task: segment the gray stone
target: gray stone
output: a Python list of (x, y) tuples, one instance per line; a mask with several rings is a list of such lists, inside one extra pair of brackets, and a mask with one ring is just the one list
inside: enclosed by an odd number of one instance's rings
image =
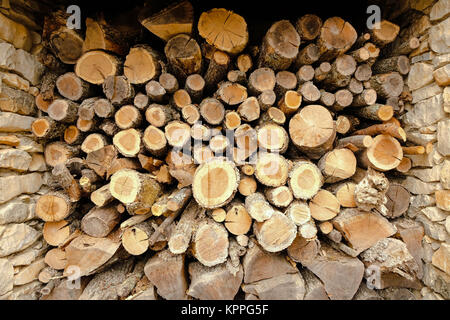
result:
[(443, 93), (443, 107), (445, 112), (450, 113), (450, 87), (445, 87)]
[(435, 182), (440, 181), (440, 175), (441, 167), (440, 165), (436, 165), (431, 168), (417, 169), (413, 169), (409, 170), (406, 174), (414, 176), (424, 182)]
[(419, 62), (423, 62), (432, 61), (432, 60), (435, 56), (435, 54), (431, 51), (418, 55), (411, 58), (411, 63), (414, 64)]
[(442, 163), (444, 161), (444, 157), (436, 150), (436, 144), (433, 144), (434, 147), (432, 152), (428, 154), (416, 155), (406, 155), (407, 157), (411, 159), (413, 168), (414, 167), (433, 167), (434, 165)]
[(437, 190), (441, 189), (441, 187), (439, 183), (430, 183), (424, 182), (414, 177), (410, 176), (408, 176), (402, 183), (403, 186), (410, 192), (414, 194), (431, 194), (435, 192)]
[(242, 284), (242, 290), (246, 293), (255, 295), (261, 300), (303, 300), (305, 293), (305, 283), (300, 273), (299, 272), (294, 274), (287, 274), (281, 275), (268, 279), (261, 280), (250, 284)]
[(450, 30), (450, 18), (447, 19), (432, 27), (431, 26), (429, 37), (429, 43), (430, 47), (434, 52), (442, 54), (450, 52), (450, 32), (447, 31)]
[(426, 195), (419, 195), (415, 196), (412, 196), (411, 199), (410, 203), (410, 207), (421, 208), (435, 205), (436, 201), (434, 196)]
[(0, 177), (0, 203), (3, 203), (19, 195), (24, 193), (31, 194), (37, 192), (43, 184), (43, 179), (41, 173), (32, 173), (28, 174), (16, 176), (13, 175), (4, 177)]
[[(6, 132), (0, 132), (0, 137), (5, 136), (12, 136), (16, 137), (19, 141), (17, 146), (16, 147), (17, 149), (25, 151), (31, 153), (38, 152), (42, 153), (44, 150), (43, 145), (38, 143), (32, 139), (34, 139), (34, 138), (30, 133), (29, 136), (28, 136), (21, 134), (13, 134)], [(5, 149), (10, 147), (5, 145), (0, 145), (0, 149)]]
[(27, 131), (31, 131), (31, 125), (36, 118), (27, 116), (19, 115), (14, 113), (6, 112), (0, 112), (0, 132), (14, 132)]
[(408, 129), (410, 130), (405, 130), (406, 132), (407, 140), (418, 145), (425, 145), (429, 143), (433, 143), (437, 141), (437, 135), (436, 133), (426, 134), (416, 130), (417, 129)]
[(411, 92), (413, 100), (412, 101), (414, 104), (423, 100), (430, 98), (439, 94), (442, 93), (443, 89), (438, 85), (435, 83), (433, 83), (426, 86)]
[(448, 233), (450, 234), (450, 215), (446, 217), (445, 223), (445, 227)]
[(430, 84), (433, 80), (433, 66), (424, 62), (420, 62), (412, 65), (409, 73), (407, 83), (410, 90), (416, 90), (426, 85)]
[(428, 286), (436, 292), (442, 295), (446, 299), (450, 299), (450, 276), (430, 264), (425, 264), (423, 283)]
[(449, 63), (450, 61), (450, 53), (446, 53), (446, 54), (439, 55), (435, 55), (433, 58), (432, 62), (435, 69), (439, 68)]
[(36, 153), (32, 153), (31, 156), (31, 161), (29, 166), (28, 171), (32, 172), (34, 171), (43, 172), (47, 170), (47, 167), (44, 156), (42, 154)]
[(0, 68), (16, 73), (32, 83), (34, 85), (38, 84), (42, 75), (45, 70), (44, 66), (39, 62), (35, 56), (21, 49), (15, 49), (11, 44), (7, 43), (0, 43)]
[(4, 257), (14, 253), (18, 252), (27, 248), (33, 244), (42, 234), (26, 224), (22, 223), (23, 224), (11, 224), (0, 226), (0, 257)]
[(436, 267), (443, 271), (448, 275), (450, 275), (450, 244), (442, 243), (440, 247), (433, 255), (432, 260), (432, 264)]
[(437, 69), (433, 72), (433, 76), (436, 82), (439, 86), (446, 86), (450, 84), (450, 64), (448, 64), (444, 66)]
[(35, 210), (36, 196), (22, 195), (3, 204), (0, 204), (0, 225), (8, 224), (13, 223), (20, 223), (28, 221), (36, 218)]
[(421, 214), (422, 212), (427, 218), (433, 222), (443, 221), (446, 219), (447, 215), (445, 212), (437, 207), (426, 207), (421, 210)]
[(432, 8), (430, 12), (430, 20), (433, 21), (438, 21), (443, 19), (447, 17), (450, 13), (450, 0), (439, 0)]
[(6, 169), (10, 169), (20, 171), (27, 171), (31, 162), (32, 158), (27, 152), (16, 149), (10, 148), (8, 149), (4, 149), (0, 150), (0, 168)]
[(0, 259), (0, 296), (1, 296), (6, 294), (13, 289), (14, 277), (14, 269), (12, 264), (6, 259)]
[(32, 245), (26, 249), (17, 253), (8, 256), (8, 260), (15, 266), (27, 266), (33, 262), (39, 257), (43, 255), (47, 252), (49, 247), (45, 240), (42, 238), (38, 241), (37, 241)]
[(437, 138), (438, 139), (437, 148), (440, 154), (444, 156), (449, 156), (450, 154), (450, 119), (446, 119), (438, 123)]
[(436, 95), (421, 101), (415, 104), (413, 109), (405, 114), (404, 119), (406, 125), (412, 128), (420, 128), (425, 126), (429, 126), (434, 124), (445, 117), (445, 113), (443, 109), (443, 99), (442, 94)]
[(434, 240), (445, 241), (449, 239), (449, 235), (443, 225), (437, 222), (434, 222), (430, 220), (423, 214), (419, 214), (416, 218), (417, 221), (422, 223), (426, 235)]

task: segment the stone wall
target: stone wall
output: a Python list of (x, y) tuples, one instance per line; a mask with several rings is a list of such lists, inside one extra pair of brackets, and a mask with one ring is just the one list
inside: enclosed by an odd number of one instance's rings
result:
[(407, 215), (423, 226), (424, 234), (422, 242), (423, 276), (422, 281), (426, 287), (421, 290), (423, 299), (432, 299), (441, 298), (450, 299), (450, 205), (449, 201), (450, 185), (450, 71), (450, 0), (440, 0), (436, 1), (422, 1), (422, 11), (427, 15), (416, 22), (416, 35), (421, 41), (420, 47), (410, 55), (411, 61), (411, 69), (406, 81), (412, 96), (412, 103), (406, 106), (407, 112), (402, 119), (407, 134), (408, 140), (419, 145), (433, 144), (433, 151), (428, 154), (410, 156), (413, 168), (407, 173), (407, 177), (402, 182), (412, 195), (410, 206)]
[[(48, 174), (43, 155), (43, 145), (35, 141), (30, 133), (31, 122), (39, 115), (35, 106), (29, 104), (39, 92), (40, 79), (45, 69), (39, 61), (39, 55), (42, 51), (40, 32), (41, 19), (32, 14), (18, 14), (4, 0), (0, 6), (0, 75), (2, 81), (0, 96), (0, 299), (39, 299), (39, 291), (43, 286), (38, 279), (39, 272), (45, 267), (44, 256), (49, 248), (42, 237), (43, 223), (35, 217), (34, 207), (37, 197), (47, 192), (46, 182)], [(406, 219), (396, 224), (403, 239), (414, 257), (423, 261), (422, 280), (425, 287), (413, 295), (399, 291), (387, 296), (402, 299), (408, 298), (431, 299), (450, 299), (450, 205), (448, 201), (450, 190), (450, 59), (450, 0), (430, 1), (412, 1), (415, 9), (422, 11), (427, 15), (414, 21), (414, 33), (421, 41), (420, 47), (411, 54), (411, 70), (406, 81), (411, 93), (411, 103), (405, 106), (407, 113), (401, 118), (410, 142), (420, 145), (433, 144), (433, 151), (424, 155), (410, 155), (413, 167), (400, 181), (412, 195)], [(10, 23), (20, 23), (32, 40), (31, 44), (17, 43), (2, 32)]]

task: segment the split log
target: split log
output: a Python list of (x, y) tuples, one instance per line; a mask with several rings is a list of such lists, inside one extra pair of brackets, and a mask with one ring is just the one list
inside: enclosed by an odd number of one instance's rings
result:
[(246, 46), (248, 41), (248, 37), (247, 25), (243, 17), (231, 11), (221, 8), (215, 8), (201, 14), (198, 23), (199, 34), (206, 40), (208, 44), (212, 45), (218, 49), (234, 55), (240, 53)]
[(107, 207), (99, 208), (95, 208), (91, 210), (82, 218), (81, 223), (81, 228), (83, 232), (93, 237), (102, 238), (107, 236), (114, 228), (118, 223), (120, 219), (120, 214), (117, 210), (115, 206), (109, 206)]
[(12, 88), (6, 85), (6, 81), (3, 76), (2, 81), (0, 96), (0, 111), (12, 112), (24, 115), (35, 115), (35, 97), (27, 92), (20, 90)]
[(398, 184), (390, 184), (386, 194), (387, 201), (385, 205), (388, 211), (388, 218), (396, 218), (401, 216), (408, 210), (410, 203), (411, 196), (408, 190), (402, 186)]
[(76, 202), (80, 200), (81, 196), (81, 192), (80, 187), (77, 180), (75, 180), (71, 173), (67, 168), (65, 164), (56, 164), (52, 170), (52, 176), (57, 180), (59, 184), (64, 190), (68, 196), (71, 202)]
[(86, 165), (91, 169), (95, 171), (99, 176), (104, 177), (106, 174), (107, 170), (111, 164), (114, 159), (116, 158), (118, 153), (116, 149), (113, 145), (108, 145), (103, 148), (93, 152), (89, 153), (86, 157)]
[(191, 34), (194, 17), (193, 5), (188, 1), (182, 1), (170, 5), (164, 9), (148, 17), (140, 17), (139, 20), (142, 25), (151, 32), (163, 40), (167, 41), (177, 34)]
[(85, 53), (80, 57), (76, 63), (75, 70), (76, 75), (85, 81), (94, 84), (98, 85), (103, 84), (106, 78), (110, 76), (114, 76), (118, 74), (121, 70), (120, 66), (120, 62), (118, 58), (114, 56), (102, 51), (94, 50)]
[(126, 57), (124, 64), (124, 74), (131, 84), (143, 84), (149, 81), (158, 77), (161, 71), (161, 67), (159, 61), (161, 55), (147, 45), (137, 45), (132, 48)]
[(320, 105), (310, 105), (305, 107), (290, 120), (289, 127), (289, 131), (293, 144), (310, 157), (314, 159), (318, 159), (325, 153), (331, 149), (336, 135), (336, 127), (329, 111)]
[(107, 184), (91, 193), (90, 198), (90, 199), (96, 206), (101, 207), (102, 207), (108, 204), (114, 200), (114, 199), (111, 194), (109, 184)]
[(85, 22), (86, 24), (86, 34), (83, 45), (83, 52), (86, 52), (94, 50), (102, 50), (112, 52), (119, 55), (125, 55), (129, 47), (123, 33), (122, 33), (116, 28), (110, 24), (107, 23), (103, 17), (96, 19), (91, 18), (87, 17)]
[(348, 207), (352, 208), (357, 206), (355, 198), (355, 194), (356, 184), (352, 182), (343, 182), (331, 186), (327, 189), (330, 191), (335, 195), (339, 203), (342, 207)]
[(293, 25), (287, 20), (282, 20), (274, 23), (268, 30), (263, 40), (261, 49), (258, 60), (258, 67), (269, 67), (276, 71), (288, 69), (298, 54), (298, 50), (300, 43), (300, 37)]
[(201, 50), (196, 40), (185, 34), (179, 34), (170, 39), (167, 43), (164, 50), (167, 59), (172, 72), (179, 79), (186, 79), (187, 76), (191, 74), (200, 73), (202, 65), (202, 59)]
[(320, 190), (312, 199), (309, 204), (311, 215), (313, 218), (319, 221), (325, 221), (333, 219), (337, 215), (339, 214), (340, 210), (340, 204), (335, 196), (330, 192), (326, 190)]

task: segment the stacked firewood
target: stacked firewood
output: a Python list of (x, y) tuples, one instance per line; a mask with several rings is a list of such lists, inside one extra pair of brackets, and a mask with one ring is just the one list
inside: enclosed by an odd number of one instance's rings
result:
[[(46, 294), (50, 293), (61, 277), (70, 276), (76, 266), (78, 276), (84, 277), (102, 272), (132, 256), (148, 257), (144, 270), (149, 282), (141, 279), (139, 293), (154, 284), (162, 298), (233, 299), (241, 286), (248, 298), (304, 298), (303, 276), (279, 252), (286, 249), (289, 261), (299, 263), (310, 270), (308, 286), (318, 277), (325, 285), (326, 298), (352, 298), (361, 283), (365, 264), (382, 250), (396, 250), (401, 244), (380, 245), (379, 241), (397, 240), (391, 238), (398, 230), (387, 220), (402, 216), (409, 206), (409, 193), (399, 184), (391, 183), (382, 172), (392, 171), (392, 176), (409, 170), (412, 162), (403, 155), (430, 152), (430, 146), (410, 145), (398, 119), (403, 112), (403, 105), (410, 97), (402, 79), (409, 71), (408, 53), (417, 47), (417, 41), (396, 41), (400, 27), (384, 19), (374, 29), (358, 34), (351, 24), (338, 17), (324, 19), (308, 13), (295, 21), (282, 20), (273, 23), (258, 46), (249, 46), (246, 20), (239, 15), (226, 9), (214, 9), (202, 13), (195, 26), (191, 3), (185, 1), (140, 19), (141, 25), (165, 41), (164, 52), (157, 52), (149, 44), (133, 43), (135, 34), (115, 28), (100, 18), (87, 18), (85, 36), (66, 27), (60, 13), (47, 17), (42, 38), (61, 62), (45, 75), (36, 103), (42, 116), (31, 125), (34, 135), (45, 144), (45, 161), (52, 169), (51, 192), (40, 197), (35, 212), (45, 223), (43, 230), (45, 240), (53, 247), (44, 258), (48, 266), (41, 272), (40, 279), (47, 282)], [(381, 268), (387, 283), (399, 265), (386, 263)], [(395, 277), (414, 283), (414, 267)], [(331, 260), (338, 261), (334, 278), (325, 270)], [(276, 288), (281, 282), (290, 296)], [(189, 278), (183, 267), (189, 261)], [(395, 263), (411, 263), (408, 257)], [(347, 293), (340, 297), (338, 287)]]

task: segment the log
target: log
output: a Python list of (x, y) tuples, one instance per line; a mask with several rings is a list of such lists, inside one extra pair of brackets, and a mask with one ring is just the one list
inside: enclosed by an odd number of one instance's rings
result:
[(359, 156), (359, 162), (365, 167), (370, 166), (378, 170), (383, 171), (387, 171), (396, 168), (399, 164), (403, 156), (403, 152), (401, 147), (398, 141), (392, 137), (388, 135), (383, 134), (376, 136), (373, 140), (373, 144)]
[(52, 176), (57, 180), (59, 184), (64, 190), (68, 196), (71, 202), (76, 202), (80, 200), (81, 196), (81, 192), (80, 187), (77, 180), (76, 181), (70, 172), (64, 164), (57, 164), (52, 170)]
[(247, 24), (243, 17), (231, 11), (221, 8), (215, 8), (201, 14), (198, 23), (198, 27), (199, 35), (205, 39), (207, 43), (213, 46), (219, 50), (224, 51), (230, 54), (235, 55), (241, 52), (246, 47), (248, 40)]
[(261, 115), (260, 122), (262, 124), (273, 123), (279, 125), (283, 125), (286, 121), (286, 116), (284, 112), (283, 112), (278, 108), (274, 107), (270, 107), (268, 110)]
[(353, 96), (351, 92), (349, 90), (345, 89), (341, 89), (335, 92), (335, 102), (331, 107), (332, 110), (336, 112), (341, 111), (351, 105), (353, 100)]
[(355, 192), (356, 184), (352, 182), (342, 182), (337, 184), (336, 184), (329, 187), (328, 190), (333, 193), (336, 197), (339, 203), (342, 207), (347, 207), (352, 208), (357, 206), (355, 198)]
[(232, 234), (237, 236), (246, 234), (250, 230), (252, 223), (252, 218), (247, 211), (243, 203), (238, 201), (235, 201), (228, 205), (225, 219), (224, 223), (227, 230)]
[(164, 88), (159, 82), (155, 80), (150, 80), (145, 86), (146, 93), (149, 98), (152, 102), (159, 102), (157, 103), (163, 102), (167, 92)]
[(174, 254), (181, 254), (185, 252), (188, 248), (195, 230), (197, 221), (196, 220), (201, 211), (198, 205), (195, 201), (191, 201), (186, 208), (183, 213), (180, 219), (175, 228), (171, 234), (168, 243), (168, 247), (170, 251)]
[(97, 123), (95, 120), (96, 119), (90, 120), (84, 120), (80, 118), (78, 118), (76, 123), (76, 127), (82, 132), (84, 133), (92, 131)]
[(237, 105), (243, 102), (248, 96), (247, 89), (243, 86), (237, 83), (227, 82), (223, 82), (219, 87), (216, 93), (217, 97), (223, 102), (231, 106)]
[(319, 221), (327, 221), (332, 219), (339, 214), (340, 210), (340, 204), (335, 196), (331, 192), (322, 189), (313, 197), (309, 204), (311, 216), (315, 219)]
[(352, 151), (345, 149), (335, 149), (327, 153), (319, 160), (318, 165), (325, 179), (325, 183), (333, 183), (347, 179), (354, 175), (356, 171), (356, 159)]
[(32, 47), (33, 43), (32, 39), (32, 35), (29, 29), (22, 24), (10, 19), (1, 13), (0, 18), (0, 38), (5, 41), (11, 43), (14, 47), (18, 49), (22, 49), (29, 52)]
[(307, 203), (302, 201), (296, 200), (289, 205), (285, 212), (286, 216), (290, 218), (297, 226), (301, 226), (307, 223), (311, 220), (311, 216), (309, 207)]
[(54, 120), (59, 121), (65, 123), (69, 123), (74, 122), (77, 117), (78, 108), (78, 104), (72, 101), (64, 99), (57, 99), (52, 102), (48, 108), (47, 112), (50, 118)]
[(320, 82), (324, 80), (328, 75), (331, 71), (331, 64), (328, 62), (321, 62), (319, 66), (314, 69), (314, 79), (318, 82)]
[(114, 228), (118, 223), (120, 219), (120, 214), (117, 210), (115, 206), (108, 206), (101, 208), (94, 208), (87, 213), (81, 220), (81, 228), (83, 232), (93, 237), (102, 238), (107, 236)]
[(37, 119), (33, 122), (31, 126), (31, 130), (35, 137), (42, 139), (49, 140), (61, 136), (65, 129), (65, 126), (60, 124), (60, 123), (55, 121), (49, 117), (44, 117)]
[(193, 5), (188, 1), (182, 1), (170, 5), (164, 9), (154, 14), (147, 17), (140, 17), (139, 21), (145, 28), (163, 40), (167, 41), (177, 34), (191, 34), (194, 17)]
[(305, 107), (298, 113), (291, 118), (289, 125), (289, 131), (293, 144), (303, 152), (313, 159), (318, 159), (325, 153), (331, 149), (336, 133), (336, 128), (330, 113), (327, 109), (319, 105), (310, 105)]
[(245, 197), (250, 195), (256, 192), (257, 187), (257, 183), (253, 176), (246, 176), (241, 178), (238, 188), (239, 193)]
[(223, 155), (225, 151), (229, 148), (229, 143), (228, 139), (224, 136), (220, 134), (216, 135), (210, 139), (209, 147), (211, 151), (215, 153), (217, 155)]
[(372, 67), (372, 69), (375, 74), (384, 73), (394, 72), (398, 72), (402, 75), (408, 75), (410, 68), (410, 63), (408, 57), (404, 55), (399, 55), (401, 56), (396, 56), (381, 60), (378, 60)]
[(272, 123), (268, 123), (258, 127), (257, 132), (258, 145), (261, 151), (270, 152), (285, 153), (288, 147), (289, 142), (289, 138), (287, 133), (285, 129), (277, 124)]
[(78, 117), (83, 120), (93, 120), (95, 116), (95, 111), (94, 107), (96, 103), (100, 98), (98, 97), (92, 97), (94, 98), (90, 98), (83, 100), (78, 109)]
[(169, 73), (165, 72), (162, 72), (158, 80), (161, 85), (166, 91), (169, 95), (173, 93), (179, 89), (179, 86), (177, 78), (173, 75)]
[(228, 233), (223, 225), (208, 219), (199, 222), (193, 238), (193, 250), (195, 258), (204, 266), (211, 267), (225, 262), (228, 256), (228, 248), (229, 246)]
[(351, 77), (356, 71), (356, 61), (349, 55), (344, 54), (337, 57), (335, 61), (332, 63), (330, 72), (326, 76), (323, 81), (323, 85), (324, 85), (326, 89), (331, 90), (338, 88), (346, 87), (350, 83)]
[(321, 95), (319, 89), (314, 85), (312, 81), (308, 81), (300, 85), (298, 90), (301, 95), (304, 102), (306, 103), (310, 103), (315, 102), (319, 100)]
[(60, 221), (66, 218), (73, 211), (74, 207), (70, 202), (69, 198), (66, 194), (59, 192), (53, 192), (41, 196), (38, 200), (36, 204), (36, 215), (44, 221), (49, 222), (53, 222)]
[(100, 98), (94, 102), (94, 111), (97, 116), (101, 118), (108, 118), (114, 115), (115, 111), (115, 109), (111, 102), (107, 99)]
[[(60, 94), (64, 97), (68, 99), (73, 101), (77, 101), (88, 98), (92, 93), (92, 89), (89, 83), (85, 82), (74, 73), (72, 72), (68, 72), (58, 77), (56, 81), (56, 86)], [(90, 120), (89, 118), (85, 120)]]
[(122, 106), (119, 110), (118, 109), (114, 116), (115, 122), (118, 127), (119, 128), (123, 130), (138, 127), (142, 122), (142, 118), (141, 114), (137, 108), (132, 105), (124, 105), (126, 106)]
[(81, 150), (86, 153), (90, 153), (91, 152), (96, 151), (106, 146), (107, 144), (106, 138), (103, 135), (95, 133), (91, 134), (86, 137), (81, 145)]
[(151, 80), (156, 78), (160, 75), (161, 67), (159, 62), (160, 58), (160, 54), (147, 45), (141, 45), (137, 45), (131, 48), (125, 60), (123, 70), (124, 68), (124, 74), (131, 84), (142, 84), (146, 83)]
[(373, 89), (364, 89), (361, 93), (354, 96), (351, 105), (355, 107), (361, 107), (370, 106), (374, 104), (375, 104), (377, 97), (377, 92)]
[(256, 192), (246, 197), (245, 202), (245, 206), (250, 216), (258, 222), (262, 222), (270, 218), (274, 212), (274, 210), (261, 193)]
[(321, 61), (331, 60), (349, 50), (355, 42), (357, 38), (357, 33), (351, 24), (338, 17), (333, 17), (326, 20), (323, 24), (317, 42), (319, 49)]
[(248, 86), (250, 94), (258, 95), (268, 90), (274, 90), (276, 83), (276, 76), (273, 70), (269, 68), (258, 68), (253, 71), (250, 75), (248, 79)]
[(411, 196), (408, 190), (402, 186), (398, 184), (390, 184), (386, 194), (387, 201), (385, 205), (387, 209), (387, 216), (390, 218), (397, 218), (401, 216), (409, 209)]
[(63, 270), (66, 268), (67, 264), (66, 254), (64, 250), (57, 248), (56, 248), (49, 250), (46, 254), (44, 260), (47, 265), (56, 270)]
[(185, 85), (185, 89), (194, 102), (196, 102), (200, 101), (203, 94), (204, 86), (205, 88), (205, 81), (201, 75), (199, 74), (192, 74), (187, 77)]
[(89, 83), (98, 85), (103, 84), (106, 78), (110, 76), (114, 76), (120, 73), (120, 62), (118, 58), (112, 55), (102, 51), (95, 50), (84, 53), (77, 61), (75, 67), (75, 71), (76, 75), (85, 81)]
[(179, 79), (186, 79), (187, 76), (191, 74), (200, 73), (202, 66), (202, 60), (201, 49), (196, 41), (188, 35), (184, 34), (179, 34), (170, 39), (165, 46), (164, 51), (172, 73)]
[(80, 149), (77, 147), (70, 146), (62, 142), (57, 141), (46, 145), (44, 153), (45, 161), (48, 165), (53, 167), (58, 164), (62, 164), (66, 163), (69, 159), (78, 154)]
[(227, 74), (228, 69), (230, 65), (231, 60), (228, 54), (222, 51), (216, 50), (213, 54), (211, 58), (207, 69), (204, 76), (204, 79), (207, 91), (212, 91), (217, 89), (217, 84), (224, 79)]
[(329, 107), (333, 106), (335, 102), (335, 95), (322, 89), (320, 91), (320, 101), (324, 106)]
[(297, 76), (293, 73), (289, 71), (279, 71), (276, 75), (276, 81), (274, 91), (275, 92), (277, 96), (284, 96), (287, 91), (290, 90), (294, 90), (297, 86)]
[(373, 136), (378, 134), (382, 134), (389, 135), (396, 138), (401, 140), (406, 141), (406, 135), (405, 131), (394, 123), (386, 123), (382, 124), (378, 124), (362, 129), (353, 132), (353, 135), (368, 135)]
[(82, 53), (83, 39), (80, 34), (74, 29), (67, 28), (66, 21), (69, 15), (61, 11), (57, 11), (46, 17), (45, 16), (42, 36), (43, 40), (53, 52), (63, 63), (70, 64), (75, 64)]
[(122, 244), (126, 251), (130, 254), (136, 256), (143, 254), (147, 251), (149, 247), (149, 243), (148, 241), (149, 237), (153, 234), (154, 230), (149, 220), (142, 222), (126, 229), (123, 233), (122, 238)]
[(281, 20), (274, 23), (269, 29), (264, 37), (258, 59), (258, 67), (269, 67), (276, 71), (288, 69), (294, 61), (298, 54), (300, 42), (300, 37), (293, 25), (287, 20)]
[(169, 145), (177, 148), (181, 148), (187, 144), (190, 140), (190, 129), (191, 129), (189, 125), (181, 121), (176, 120), (168, 123), (165, 127), (165, 136)]
[(378, 96), (386, 99), (392, 97), (398, 97), (403, 90), (403, 86), (404, 84), (402, 76), (397, 72), (390, 72), (388, 73), (378, 74), (371, 77), (370, 82), (371, 87), (377, 92)]
[(316, 62), (320, 57), (319, 47), (315, 44), (311, 43), (299, 50), (299, 52), (294, 62), (294, 66), (295, 68), (299, 68), (305, 65), (310, 65)]
[(239, 173), (234, 164), (227, 160), (216, 158), (199, 166), (195, 172), (192, 184), (193, 195), (196, 201), (204, 208), (212, 209), (224, 206), (232, 200), (238, 188), (240, 178)]
[(400, 30), (399, 26), (393, 23), (386, 20), (381, 21), (374, 24), (372, 29), (368, 30), (371, 36), (371, 41), (375, 44), (382, 47), (394, 41), (398, 34)]
[(176, 112), (171, 107), (152, 103), (147, 109), (145, 113), (145, 117), (148, 122), (152, 125), (159, 128), (164, 126), (172, 120), (174, 120), (174, 119)]
[(135, 157), (141, 150), (141, 133), (135, 129), (131, 128), (132, 129), (123, 130), (114, 135), (113, 139), (113, 143), (119, 153), (126, 157)]
[(248, 54), (241, 54), (237, 57), (236, 61), (236, 65), (239, 70), (240, 71), (244, 73), (248, 72), (253, 66), (253, 64), (252, 57)]
[(90, 199), (96, 206), (101, 207), (102, 207), (108, 204), (114, 200), (114, 199), (111, 194), (109, 184), (106, 184), (98, 189), (91, 193), (90, 198)]
[(360, 94), (363, 92), (364, 88), (363, 83), (356, 79), (357, 78), (352, 78), (350, 81), (349, 86), (348, 84), (347, 88), (352, 94), (357, 95), (355, 94)]
[(306, 14), (299, 18), (295, 23), (295, 27), (301, 39), (307, 41), (311, 41), (315, 39), (319, 36), (323, 22), (322, 22), (321, 18), (316, 15), (312, 14)]
[(288, 182), (293, 194), (296, 199), (300, 199), (304, 200), (311, 199), (319, 190), (323, 184), (324, 180), (322, 175), (318, 167), (314, 164), (308, 161), (299, 160), (299, 161), (294, 162), (292, 168), (289, 173), (289, 178)]
[(134, 213), (139, 214), (147, 213), (160, 194), (161, 190), (159, 183), (154, 180), (150, 174), (143, 174), (130, 169), (122, 169), (111, 176), (110, 185), (110, 191), (112, 196), (127, 205), (134, 204), (140, 208)]
[(281, 187), (271, 188), (266, 188), (264, 192), (265, 195), (268, 201), (273, 205), (279, 208), (285, 208), (289, 206), (289, 204), (294, 200), (292, 192), (289, 187), (285, 186), (279, 186)]
[(235, 111), (231, 111), (229, 110), (225, 112), (225, 116), (223, 122), (223, 124), (226, 130), (233, 130), (240, 126), (241, 124), (241, 118), (239, 114)]
[(255, 222), (254, 227), (254, 233), (259, 244), (268, 252), (278, 252), (287, 248), (291, 245), (297, 234), (297, 228), (293, 221), (289, 219), (286, 215), (278, 211), (274, 211), (271, 217), (263, 222)]
[(223, 121), (225, 114), (225, 109), (223, 105), (219, 100), (212, 98), (206, 98), (200, 103), (199, 110), (200, 114), (206, 122), (212, 125), (218, 125)]
[(356, 109), (355, 112), (356, 115), (363, 118), (378, 121), (387, 121), (391, 119), (393, 117), (394, 113), (393, 107), (389, 105), (379, 104), (374, 104), (361, 108)]
[(170, 100), (170, 105), (171, 105), (176, 109), (181, 109), (186, 106), (191, 104), (192, 100), (190, 96), (186, 90), (184, 89), (180, 89), (176, 91), (175, 91), (171, 99)]
[(273, 187), (278, 187), (285, 184), (288, 178), (289, 165), (286, 159), (282, 156), (278, 154), (274, 153), (260, 153), (256, 161), (255, 172), (255, 176), (260, 183), (266, 186)]
[[(72, 240), (80, 234), (80, 223), (77, 219), (71, 222), (64, 220), (59, 221), (51, 221), (45, 222), (42, 231), (44, 239), (49, 245), (57, 247), (62, 247)], [(61, 258), (61, 252), (57, 250), (47, 254), (45, 258), (53, 261), (64, 260), (65, 260), (65, 254)], [(60, 270), (61, 268), (51, 264), (48, 264), (55, 269)]]
[(103, 91), (105, 95), (110, 101), (114, 106), (123, 105), (128, 103), (132, 103), (135, 93), (134, 89), (130, 82), (125, 76), (109, 76), (104, 79), (104, 81), (102, 85)]
[(118, 153), (116, 149), (113, 145), (108, 145), (96, 151), (89, 153), (86, 157), (86, 165), (91, 169), (95, 171), (99, 176), (104, 177), (106, 174), (107, 170), (113, 161), (117, 156)]
[(348, 148), (353, 151), (354, 147), (356, 152), (357, 151), (361, 149), (364, 150), (368, 148), (373, 145), (373, 140), (371, 136), (367, 135), (354, 135), (356, 136), (351, 136), (339, 139), (336, 148)]
[(257, 120), (260, 116), (260, 108), (259, 103), (256, 97), (250, 97), (246, 99), (239, 105), (239, 106), (237, 110), (242, 120), (246, 121), (247, 122), (251, 122)]

